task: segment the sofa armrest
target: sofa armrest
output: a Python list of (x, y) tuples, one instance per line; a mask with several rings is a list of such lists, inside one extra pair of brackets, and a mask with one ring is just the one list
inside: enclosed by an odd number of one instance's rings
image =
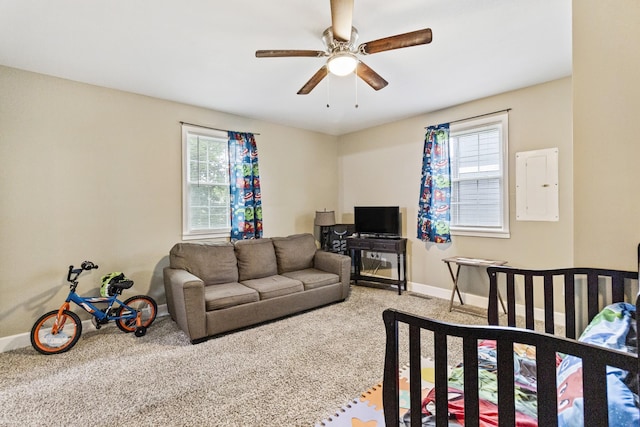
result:
[(317, 250), (314, 257), (314, 268), (331, 273), (337, 274), (343, 286), (343, 297), (346, 298), (349, 294), (351, 274), (351, 258), (348, 256), (320, 250)]
[(166, 295), (169, 309), (172, 317), (183, 331), (188, 335), (191, 341), (197, 340), (207, 336), (206, 319), (206, 313), (204, 293), (204, 282), (194, 275), (185, 270), (166, 267), (164, 270), (164, 278)]

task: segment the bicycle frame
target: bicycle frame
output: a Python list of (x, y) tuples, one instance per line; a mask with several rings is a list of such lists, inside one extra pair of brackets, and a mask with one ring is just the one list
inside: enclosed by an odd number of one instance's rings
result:
[[(135, 319), (138, 327), (142, 325), (141, 317), (141, 313), (129, 306), (125, 304), (117, 298), (118, 294), (108, 297), (82, 297), (75, 292), (75, 285), (70, 291), (67, 298), (58, 311), (57, 319), (51, 331), (55, 334), (64, 324), (64, 320), (60, 321), (60, 319), (65, 319), (62, 315), (64, 311), (70, 309), (70, 302), (73, 302), (80, 307), (95, 317), (99, 320), (104, 320)], [(108, 314), (112, 309), (114, 303), (118, 303), (119, 306), (128, 309), (130, 313), (124, 316), (112, 316)], [(102, 310), (95, 306), (94, 303), (108, 303), (107, 309)]]

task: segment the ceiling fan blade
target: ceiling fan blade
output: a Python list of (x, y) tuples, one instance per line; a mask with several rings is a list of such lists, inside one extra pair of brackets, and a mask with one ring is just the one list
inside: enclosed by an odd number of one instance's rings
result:
[(408, 47), (430, 43), (432, 40), (432, 30), (428, 28), (411, 32), (388, 37), (364, 43), (359, 46), (358, 50), (365, 54), (371, 54), (389, 50)]
[(356, 70), (357, 75), (374, 89), (377, 91), (387, 86), (388, 82), (373, 70), (361, 61), (359, 61)]
[(304, 86), (296, 93), (299, 95), (305, 95), (310, 93), (321, 80), (327, 76), (328, 72), (327, 66), (324, 65), (312, 76), (310, 80), (306, 82)]
[(331, 0), (331, 8), (332, 28), (334, 39), (344, 42), (348, 42), (351, 38), (352, 26), (352, 20), (354, 0)]
[(256, 58), (275, 57), (321, 57), (326, 56), (326, 52), (322, 51), (312, 50), (257, 50), (255, 54)]

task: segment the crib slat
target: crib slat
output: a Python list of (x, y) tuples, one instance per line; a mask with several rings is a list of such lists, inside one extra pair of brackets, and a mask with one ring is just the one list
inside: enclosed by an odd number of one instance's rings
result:
[(499, 325), (498, 308), (498, 285), (497, 274), (489, 268), (487, 270), (489, 277), (489, 293), (487, 315), (488, 313), (488, 323), (491, 325)]
[(464, 409), (465, 427), (475, 427), (479, 426), (479, 404), (478, 381), (478, 363), (477, 340), (465, 337), (463, 339), (464, 386)]
[(508, 299), (507, 303), (508, 307), (508, 325), (514, 327), (516, 326), (516, 321), (515, 298), (516, 300), (515, 293), (515, 289), (514, 274), (508, 274), (507, 277), (507, 286), (506, 284)]
[(598, 274), (595, 272), (590, 272), (587, 274), (587, 278), (588, 306), (588, 321), (590, 322), (597, 314), (599, 310), (598, 290)]
[(544, 277), (544, 304), (545, 326), (545, 332), (553, 334), (555, 329), (554, 326), (554, 301), (553, 276), (550, 274), (546, 274)]
[(420, 327), (413, 324), (409, 328), (409, 383), (410, 391), (411, 427), (421, 427), (421, 358), (420, 354), (421, 350)]
[(612, 278), (612, 302), (620, 302), (624, 301), (624, 277), (620, 275), (613, 275)]
[(514, 367), (514, 363), (513, 342), (504, 340), (497, 343), (497, 363), (498, 385), (498, 407), (500, 408), (498, 416), (499, 427), (511, 427), (516, 425), (515, 420)]
[(382, 392), (383, 394), (383, 402), (385, 421), (385, 425), (397, 425), (400, 418), (399, 395), (399, 347), (397, 315), (395, 311), (388, 310), (383, 311), (383, 317), (387, 339), (387, 343), (385, 353), (385, 364), (383, 378), (384, 384)]
[(533, 281), (533, 276), (527, 275), (525, 278), (525, 324), (526, 329), (534, 330), (534, 304)]
[(573, 273), (566, 273), (564, 276), (565, 307), (565, 336), (568, 338), (575, 339), (576, 335), (576, 321), (575, 298), (575, 277)]
[(447, 335), (443, 333), (435, 332), (434, 341), (435, 372), (436, 408), (436, 427), (448, 427), (448, 370)]
[(583, 377), (583, 385), (584, 407), (588, 409), (588, 414), (585, 414), (585, 425), (587, 425), (587, 415), (588, 417), (588, 425), (608, 427), (608, 419), (606, 366), (591, 359), (585, 358), (582, 359)]
[(556, 373), (556, 354), (552, 346), (541, 344), (536, 347), (537, 392), (538, 404), (538, 425), (543, 426), (557, 427), (557, 396)]

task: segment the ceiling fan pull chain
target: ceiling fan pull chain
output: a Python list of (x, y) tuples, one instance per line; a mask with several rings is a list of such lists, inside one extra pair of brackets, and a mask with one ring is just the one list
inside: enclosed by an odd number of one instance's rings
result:
[(330, 108), (330, 102), (329, 104), (330, 98), (330, 88), (331, 76), (329, 76), (329, 77), (327, 80), (327, 102), (326, 107), (329, 108)]
[[(357, 72), (358, 71), (354, 71), (354, 76), (355, 94), (355, 107), (356, 109), (359, 107), (358, 100), (358, 77)], [(355, 69), (357, 70), (357, 68)]]

